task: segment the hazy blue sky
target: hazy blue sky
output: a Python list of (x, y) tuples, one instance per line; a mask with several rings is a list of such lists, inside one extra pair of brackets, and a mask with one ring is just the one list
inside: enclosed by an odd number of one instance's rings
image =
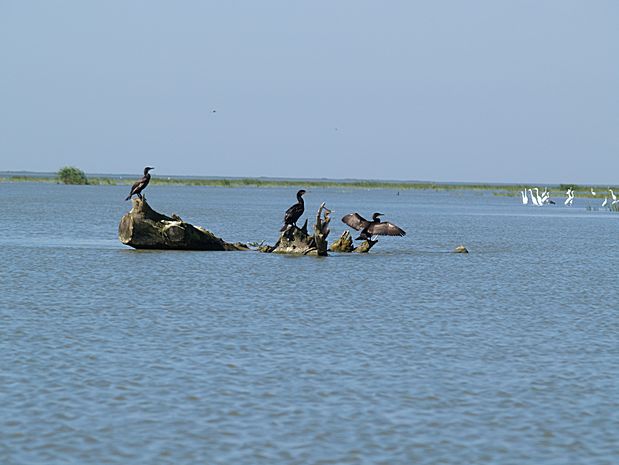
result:
[(456, 1), (272, 0), (250, 1), (52, 1), (0, 0), (0, 170), (54, 171), (64, 165), (76, 165), (87, 172), (137, 173), (148, 163), (157, 168), (154, 174), (402, 179), (458, 181), (619, 183), (619, 1), (520, 0)]

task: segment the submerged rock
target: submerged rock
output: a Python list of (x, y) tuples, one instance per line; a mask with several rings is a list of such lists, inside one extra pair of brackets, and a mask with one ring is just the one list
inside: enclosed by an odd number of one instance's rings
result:
[(204, 228), (184, 222), (179, 216), (174, 214), (170, 217), (157, 212), (151, 208), (145, 199), (134, 198), (131, 211), (122, 217), (118, 227), (119, 239), (123, 244), (138, 249), (189, 250), (215, 251), (248, 250), (247, 246), (239, 243), (233, 244), (226, 242)]

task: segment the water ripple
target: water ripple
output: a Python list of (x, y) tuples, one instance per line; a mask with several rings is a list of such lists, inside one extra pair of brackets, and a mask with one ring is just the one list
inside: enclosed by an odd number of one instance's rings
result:
[[(134, 252), (116, 243), (116, 224), (126, 205), (114, 203), (121, 189), (100, 187), (83, 188), (80, 203), (73, 203), (63, 186), (13, 186), (22, 203), (4, 212), (7, 222), (0, 223), (0, 296), (0, 463), (5, 464), (341, 464), (611, 464), (619, 460), (619, 367), (616, 336), (619, 324), (615, 302), (619, 301), (614, 269), (617, 262), (616, 217), (548, 209), (543, 215), (511, 203), (513, 199), (405, 191), (395, 200), (389, 191), (363, 192), (363, 199), (345, 190), (316, 190), (312, 200), (328, 198), (337, 211), (363, 211), (366, 204), (387, 205), (396, 223), (412, 226), (406, 238), (383, 239), (368, 256), (337, 255), (327, 260), (270, 256), (253, 253), (190, 253)], [(164, 211), (186, 212), (199, 225), (201, 218), (217, 218), (206, 223), (231, 240), (270, 239), (288, 202), (286, 189), (153, 188), (152, 197)], [(466, 256), (444, 253), (463, 241), (474, 252)], [(59, 211), (38, 209), (42, 196), (57, 204)], [(238, 219), (233, 207), (242, 201), (252, 203)], [(13, 240), (15, 227), (33, 236)], [(98, 211), (101, 221), (93, 225), (87, 212)], [(63, 230), (53, 229), (59, 213), (65, 221)], [(237, 229), (240, 222), (248, 224), (249, 238)]]

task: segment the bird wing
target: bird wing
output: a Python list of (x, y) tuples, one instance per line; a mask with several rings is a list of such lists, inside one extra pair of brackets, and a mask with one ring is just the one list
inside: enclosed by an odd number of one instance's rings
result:
[(370, 222), (357, 213), (348, 214), (343, 217), (341, 221), (356, 230), (362, 230), (366, 228), (370, 223)]
[(130, 192), (132, 193), (130, 194), (135, 194), (138, 190), (140, 186), (143, 182), (143, 179), (140, 179), (133, 184)]
[(372, 235), (378, 235), (401, 236), (405, 236), (406, 232), (394, 224), (389, 222), (382, 222), (380, 223), (372, 223), (368, 228), (368, 233)]
[(285, 213), (284, 219), (284, 223), (288, 224), (293, 223), (302, 215), (304, 210), (304, 206), (298, 203), (288, 208)]
[(132, 187), (131, 192), (132, 195), (139, 192), (145, 188), (149, 183), (150, 179), (150, 175), (146, 175), (134, 183)]

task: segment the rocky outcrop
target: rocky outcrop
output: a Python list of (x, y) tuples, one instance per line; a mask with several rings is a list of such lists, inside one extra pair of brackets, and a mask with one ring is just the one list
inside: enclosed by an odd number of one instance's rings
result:
[(187, 223), (175, 214), (170, 217), (157, 212), (151, 208), (145, 199), (134, 198), (131, 211), (124, 215), (121, 220), (118, 228), (119, 240), (124, 244), (137, 249), (188, 250), (217, 251), (248, 250), (247, 246), (239, 243), (234, 244), (226, 242), (204, 228)]

